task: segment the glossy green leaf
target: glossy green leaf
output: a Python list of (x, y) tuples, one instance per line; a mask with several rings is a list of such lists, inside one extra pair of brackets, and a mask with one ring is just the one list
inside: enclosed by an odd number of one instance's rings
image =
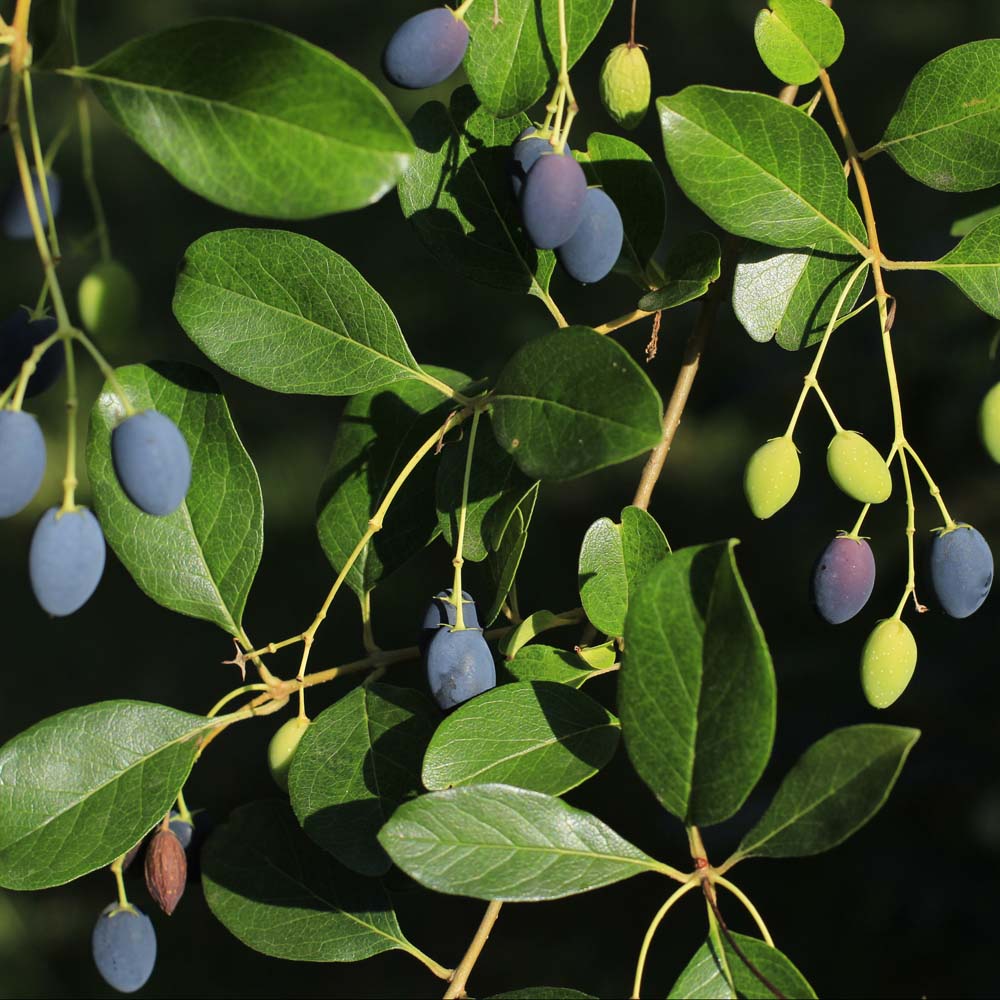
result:
[(156, 363), (152, 365), (133, 365), (117, 369), (116, 377), (135, 409), (155, 408), (175, 422), (188, 444), (192, 461), (192, 480), (186, 499), (177, 510), (164, 518), (144, 514), (125, 495), (114, 472), (110, 449), (111, 432), (125, 415), (117, 397), (106, 384), (91, 411), (86, 459), (95, 507), (108, 542), (141, 589), (151, 598), (171, 610), (210, 621), (235, 636), (240, 635), (243, 610), (261, 558), (263, 542), (263, 503), (256, 471), (237, 434), (225, 400), (212, 376), (197, 367), (178, 363)]
[(968, 191), (988, 188), (1000, 182), (1000, 39), (983, 39), (952, 48), (924, 65), (914, 78), (880, 142), (870, 153), (886, 150), (905, 172), (927, 186), (943, 191)]
[(547, 610), (540, 610), (533, 613), (516, 625), (501, 641), (499, 645), (499, 651), (508, 658), (514, 657), (522, 647), (543, 632), (566, 625), (575, 623), (579, 620), (574, 616), (562, 617)]
[(553, 251), (537, 251), (522, 233), (519, 212), (511, 190), (508, 166), (511, 145), (531, 122), (525, 114), (499, 121), (480, 107), (471, 88), (461, 87), (453, 93), (449, 107), (430, 101), (418, 110), (411, 123), (417, 149), (410, 166), (399, 182), (399, 194), (403, 215), (412, 222), (423, 243), (448, 271), (492, 287), (547, 299), (549, 283), (556, 263)]
[(575, 688), (579, 688), (590, 679), (601, 674), (602, 670), (589, 669), (581, 658), (575, 653), (540, 644), (531, 644), (521, 648), (513, 658), (504, 664), (505, 669), (518, 681), (549, 681)]
[(810, 83), (817, 78), (819, 71), (832, 65), (840, 56), (844, 43), (843, 27), (837, 14), (821, 0), (768, 0), (770, 10), (760, 10), (755, 24), (754, 35), (759, 54), (767, 67), (775, 76), (786, 83), (803, 85)]
[(731, 233), (776, 246), (795, 248), (813, 246), (840, 251), (861, 248), (867, 243), (864, 225), (849, 197), (841, 160), (825, 131), (816, 121), (772, 96), (693, 85), (675, 95), (657, 99), (666, 156), (674, 176), (686, 195), (719, 226)]
[(459, 786), (500, 783), (560, 796), (594, 775), (610, 761), (618, 745), (620, 727), (617, 719), (588, 695), (558, 683), (541, 681), (507, 684), (492, 689), (461, 706), (438, 726), (424, 756), (422, 781), (431, 792)]
[(197, 737), (218, 723), (214, 720), (139, 701), (107, 701), (71, 709), (41, 721), (0, 747), (0, 887), (19, 890), (45, 888), (62, 884), (111, 863), (135, 845), (169, 810), (192, 768), (197, 748)]
[(663, 405), (647, 375), (618, 343), (585, 327), (571, 327), (528, 342), (516, 352), (498, 376), (492, 413), (494, 431), (500, 444), (514, 455), (523, 472), (534, 478), (569, 479), (633, 457), (654, 447), (659, 441)]
[(666, 205), (664, 186), (659, 170), (645, 151), (639, 146), (622, 137), (593, 132), (587, 139), (587, 152), (578, 154), (592, 183), (600, 186), (612, 198), (622, 217), (624, 235), (622, 253), (617, 266), (644, 286), (648, 285), (646, 269), (661, 240), (665, 223)]
[[(765, 343), (773, 338), (785, 350), (795, 350), (815, 344), (821, 339), (844, 287), (860, 262), (858, 258), (808, 249), (780, 250), (759, 244), (750, 244), (743, 249), (734, 273), (732, 299), (734, 313), (752, 339)], [(864, 277), (858, 277), (848, 293), (840, 315), (848, 313), (856, 302), (865, 283)]]
[(581, 992), (571, 988), (543, 986), (539, 987), (528, 987), (493, 995), (486, 1000), (598, 1000), (593, 995)]
[(668, 555), (650, 571), (631, 600), (625, 626), (625, 646), (619, 686), (619, 708), (625, 744), (635, 769), (668, 811), (689, 824), (708, 826), (734, 814), (755, 786), (770, 756), (775, 726), (775, 680), (768, 648), (734, 561), (735, 541), (686, 548)]
[(307, 729), (292, 761), (288, 784), (292, 807), (300, 823), (310, 838), (348, 867), (364, 875), (383, 875), (392, 864), (376, 840), (378, 831), (400, 802), (420, 791), (420, 761), (441, 715), (422, 692), (381, 684), (358, 687), (318, 715)]
[(765, 814), (743, 838), (737, 852), (740, 857), (797, 857), (817, 854), (835, 847), (870, 820), (886, 801), (910, 752), (920, 735), (919, 730), (883, 725), (858, 725), (835, 730), (811, 746), (796, 763), (783, 781)]
[(209, 838), (202, 852), (202, 882), (208, 907), (225, 928), (247, 946), (266, 955), (293, 961), (356, 962), (395, 948), (412, 953), (416, 950), (403, 936), (390, 901), (380, 881), (363, 877), (341, 866), (302, 832), (288, 803), (277, 799), (253, 802), (238, 808)]
[(720, 957), (712, 940), (707, 940), (695, 954), (671, 989), (669, 1000), (734, 1000), (734, 993), (724, 969), (728, 967), (736, 988), (736, 996), (750, 1000), (772, 1000), (778, 993), (791, 1000), (813, 1000), (817, 995), (799, 971), (783, 953), (758, 939), (730, 931), (740, 951), (778, 992), (771, 989), (754, 974), (727, 939), (722, 937), (724, 956)]
[(658, 288), (642, 297), (638, 308), (651, 312), (674, 308), (700, 297), (706, 293), (710, 285), (719, 278), (721, 271), (721, 249), (717, 238), (709, 233), (696, 233), (684, 238), (668, 255), (658, 279)]
[(647, 871), (663, 871), (663, 866), (626, 841), (593, 815), (571, 807), (556, 797), (500, 784), (465, 786), (426, 795), (400, 806), (378, 837), (395, 863), (414, 879), (434, 891), (489, 900), (520, 901), (554, 899), (589, 891)]
[[(493, 3), (474, 3), (465, 14), (471, 37), (464, 68), (479, 99), (490, 114), (499, 118), (507, 118), (530, 107), (545, 95), (547, 87), (553, 84), (559, 60), (558, 0), (501, 0), (499, 23), (494, 23)], [(568, 46), (568, 66), (572, 67), (593, 40), (610, 9), (612, 0), (565, 0)]]
[(488, 556), (486, 563), (487, 573), (492, 584), (493, 598), (489, 605), (482, 604), (480, 620), (483, 627), (488, 627), (496, 621), (513, 585), (528, 538), (528, 530), (540, 487), (537, 483), (518, 505), (507, 524), (497, 549)]
[(302, 219), (358, 208), (376, 201), (394, 186), (414, 150), (410, 136), (385, 97), (358, 72), (329, 53), (297, 37), (267, 25), (235, 19), (206, 19), (151, 34), (128, 42), (92, 66), (71, 71), (75, 77), (86, 82), (117, 125), (181, 184), (211, 201), (236, 211), (272, 218)]
[(950, 235), (956, 237), (964, 237), (983, 222), (1000, 214), (1000, 204), (973, 214), (957, 219), (952, 225), (949, 231)]
[[(358, 395), (346, 405), (335, 437), (329, 467), (319, 498), (317, 527), (321, 545), (335, 570), (340, 571), (368, 527), (368, 523), (391, 484), (418, 447), (447, 417), (448, 407), (436, 390), (418, 381), (408, 381)], [(369, 542), (347, 575), (346, 582), (360, 597), (432, 541), (440, 531), (434, 508), (436, 461), (428, 455), (407, 479), (390, 507), (381, 531)], [(455, 371), (428, 367), (428, 371), (454, 388), (468, 383), (467, 377)]]
[(975, 228), (952, 250), (929, 267), (945, 276), (954, 284), (977, 306), (990, 315), (1000, 319), (1000, 215), (990, 218)]
[(192, 341), (216, 364), (245, 381), (279, 392), (330, 395), (351, 395), (413, 378), (428, 379), (413, 358), (390, 307), (349, 262), (316, 241), (288, 231), (256, 229), (234, 229), (207, 234), (188, 247), (178, 276), (173, 303), (173, 313)]

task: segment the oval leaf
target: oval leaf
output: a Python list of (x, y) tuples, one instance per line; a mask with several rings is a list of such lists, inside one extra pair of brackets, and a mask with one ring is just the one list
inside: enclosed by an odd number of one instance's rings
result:
[(716, 237), (709, 233), (696, 233), (685, 238), (672, 249), (665, 262), (659, 277), (657, 289), (643, 296), (639, 303), (639, 309), (650, 312), (674, 308), (700, 297), (706, 293), (710, 285), (719, 278), (721, 271), (721, 248)]
[(821, 0), (769, 0), (770, 10), (762, 10), (757, 17), (754, 32), (756, 45), (764, 63), (775, 76), (786, 83), (804, 85), (816, 79), (820, 70), (830, 67), (840, 56), (844, 43), (843, 27), (837, 14)]
[(775, 723), (775, 680), (770, 656), (759, 624), (735, 564), (733, 541), (686, 548), (667, 556), (651, 570), (631, 601), (625, 627), (625, 645), (619, 689), (619, 706), (625, 744), (635, 769), (669, 811), (688, 824), (709, 825), (727, 819), (742, 805), (762, 773), (771, 752)]
[(523, 683), (498, 686), (460, 707), (439, 725), (424, 755), (422, 781), (432, 791), (473, 784), (501, 783), (560, 796), (594, 775), (610, 761), (618, 745), (620, 727), (617, 719), (590, 697), (570, 687), (550, 682)]
[(480, 621), (484, 628), (493, 624), (499, 616), (513, 585), (527, 541), (529, 527), (539, 492), (539, 486), (537, 482), (518, 505), (504, 529), (501, 539), (495, 550), (491, 551), (486, 561), (487, 574), (492, 585), (493, 599), (489, 605), (484, 604), (480, 610)]
[(1000, 215), (994, 215), (974, 228), (955, 248), (929, 267), (942, 274), (960, 289), (973, 303), (989, 315), (1000, 318)]
[(108, 701), (68, 710), (36, 724), (0, 747), (0, 887), (21, 890), (57, 886), (111, 863), (135, 845), (169, 810), (192, 768), (197, 748), (196, 736), (219, 724), (217, 720), (180, 712), (165, 706), (135, 701)]
[(517, 351), (498, 377), (492, 412), (493, 427), (499, 443), (513, 455), (524, 473), (534, 478), (570, 479), (631, 458), (656, 446), (661, 433), (662, 403), (649, 378), (618, 343), (585, 327), (571, 327), (529, 342)]
[(120, 367), (115, 374), (133, 406), (140, 410), (153, 407), (173, 420), (184, 435), (192, 456), (192, 480), (185, 502), (168, 517), (156, 517), (143, 513), (124, 495), (113, 468), (110, 449), (110, 433), (125, 415), (117, 397), (106, 384), (91, 411), (86, 457), (96, 510), (108, 542), (140, 588), (156, 602), (174, 611), (213, 622), (236, 637), (241, 633), (241, 616), (261, 557), (263, 542), (263, 504), (257, 473), (238, 436), (225, 401), (213, 377), (200, 369), (177, 362)]
[(523, 901), (554, 899), (589, 891), (647, 871), (663, 871), (663, 866), (623, 839), (593, 815), (573, 808), (554, 797), (500, 784), (470, 786), (427, 794), (398, 808), (378, 837), (395, 863), (418, 882), (438, 892), (490, 900)]
[(354, 69), (327, 52), (295, 36), (263, 24), (233, 19), (206, 19), (132, 40), (90, 67), (69, 71), (87, 83), (108, 113), (124, 132), (185, 187), (224, 207), (249, 214), (282, 219), (302, 219), (358, 208), (377, 200), (395, 185), (413, 149), (409, 134), (384, 96)]
[[(512, 659), (504, 663), (504, 669), (518, 681), (550, 681), (578, 689), (588, 680), (605, 672), (607, 668), (601, 669), (589, 669), (583, 659), (575, 653), (539, 644), (531, 644), (520, 649)], [(611, 653), (612, 665), (615, 654)]]

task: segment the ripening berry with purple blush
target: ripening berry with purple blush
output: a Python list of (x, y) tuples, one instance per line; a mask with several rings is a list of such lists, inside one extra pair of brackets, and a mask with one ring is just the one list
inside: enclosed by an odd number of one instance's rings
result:
[(831, 541), (817, 561), (813, 577), (813, 600), (817, 611), (824, 620), (831, 624), (841, 624), (852, 618), (861, 611), (869, 599), (874, 587), (876, 567), (872, 551), (866, 540), (845, 536), (839, 536)]

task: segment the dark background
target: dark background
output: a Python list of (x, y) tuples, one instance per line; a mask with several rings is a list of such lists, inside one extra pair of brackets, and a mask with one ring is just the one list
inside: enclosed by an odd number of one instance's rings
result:
[[(1000, 991), (995, 958), (1000, 833), (998, 599), (962, 623), (933, 612), (911, 622), (921, 651), (915, 677), (901, 701), (881, 714), (867, 707), (858, 683), (858, 652), (875, 619), (892, 613), (905, 578), (902, 488), (866, 522), (880, 570), (876, 593), (860, 618), (834, 630), (813, 617), (807, 596), (811, 563), (837, 529), (851, 527), (857, 507), (833, 488), (824, 471), (827, 422), (813, 399), (797, 434), (804, 479), (792, 505), (768, 523), (754, 522), (741, 495), (742, 465), (755, 446), (784, 428), (810, 357), (752, 343), (724, 309), (651, 509), (675, 547), (730, 536), (744, 539), (737, 557), (770, 643), (778, 679), (779, 711), (774, 760), (741, 815), (704, 835), (712, 858), (721, 860), (760, 811), (797, 754), (835, 726), (871, 721), (917, 726), (924, 732), (886, 809), (846, 845), (814, 859), (748, 862), (735, 876), (764, 914), (778, 943), (824, 996), (990, 996)], [(89, 701), (135, 697), (202, 712), (236, 681), (230, 640), (210, 625), (172, 615), (141, 594), (112, 555), (100, 590), (84, 609), (67, 620), (48, 621), (30, 597), (25, 562), (33, 521), (57, 497), (63, 433), (58, 392), (35, 407), (50, 437), (50, 478), (33, 507), (2, 527), (0, 554), (3, 634), (0, 741), (55, 712)], [(954, 515), (1000, 539), (999, 471), (983, 452), (976, 430), (978, 401), (997, 376), (989, 351), (997, 326), (937, 275), (892, 274), (890, 289), (900, 300), (895, 340), (908, 434), (938, 479)], [(265, 552), (244, 621), (258, 642), (285, 637), (309, 621), (332, 577), (314, 533), (313, 508), (342, 400), (273, 395), (220, 375), (239, 430), (260, 471), (267, 514)], [(347, 256), (390, 302), (418, 359), (491, 376), (519, 343), (552, 327), (539, 302), (495, 293), (450, 275), (428, 256), (389, 195), (373, 208), (296, 227)], [(587, 896), (554, 903), (506, 906), (469, 985), (474, 996), (541, 983), (573, 986), (607, 997), (627, 994), (642, 933), (670, 886), (646, 875)], [(169, 311), (175, 267), (188, 244), (207, 231), (248, 223), (180, 188), (95, 111), (98, 170), (117, 255), (133, 269), (143, 288), (142, 319), (130, 342), (106, 346), (115, 363), (161, 358), (199, 360)], [(194, 885), (173, 919), (155, 915), (161, 958), (145, 993), (151, 996), (439, 996), (444, 987), (407, 956), (393, 952), (353, 966), (280, 963), (247, 950), (214, 921)], [(859, 146), (875, 142), (917, 68), (950, 46), (1000, 33), (1000, 9), (993, 1), (849, 0), (837, 4), (849, 41), (833, 76)], [(200, 2), (81, 3), (81, 61), (89, 62), (137, 34), (209, 14), (252, 16), (279, 25), (333, 51), (379, 82), (379, 50), (395, 26), (421, 4), (364, 0), (219, 0)], [(111, 876), (101, 871), (60, 889), (20, 894), (0, 892), (0, 996), (104, 996), (88, 952), (91, 924), (114, 894)], [(756, 57), (751, 33), (758, 4), (745, 0), (690, 4), (640, 1), (638, 38), (648, 46), (656, 95), (697, 82), (774, 92), (778, 87)], [(587, 525), (629, 503), (642, 465), (636, 461), (577, 482), (545, 486), (519, 580), (522, 611), (576, 606), (576, 553)], [(899, 259), (934, 258), (949, 249), (952, 220), (991, 205), (994, 192), (950, 196), (924, 189), (881, 156), (867, 170), (886, 252)], [(824, 384), (845, 424), (862, 430), (883, 450), (892, 437), (888, 393), (874, 315), (868, 314), (838, 335), (824, 365)], [(680, 825), (660, 810), (620, 754), (605, 773), (569, 796), (655, 856), (685, 867), (686, 847)], [(239, 726), (217, 742), (190, 779), (188, 801), (222, 817), (238, 803), (273, 794), (263, 752), (277, 719)], [(440, 542), (375, 595), (375, 631), (384, 648), (409, 644), (427, 596), (448, 580), (450, 556)], [(458, 963), (484, 904), (420, 893), (399, 896), (400, 923), (414, 942), (446, 965)], [(667, 920), (656, 941), (644, 986), (649, 995), (663, 995), (704, 936), (703, 906), (692, 898)], [(82, 239), (92, 227), (73, 140), (56, 163), (64, 182), (64, 286), (71, 296), (92, 258)], [(609, 47), (625, 39), (627, 0), (618, 0), (598, 40), (573, 75), (583, 110), (573, 134), (615, 130), (596, 97), (596, 73)], [(553, 294), (571, 320), (596, 324), (633, 308), (636, 292), (619, 276), (584, 290), (557, 276)], [(0, 244), (0, 312), (36, 299), (39, 276), (32, 244)], [(345, 592), (323, 629), (312, 662), (319, 668), (358, 656), (361, 634), (354, 600)], [(667, 395), (696, 306), (666, 314), (651, 377)], [(704, 223), (668, 178), (667, 246)], [(70, 87), (53, 78), (36, 85), (49, 138), (69, 108)], [(445, 98), (460, 76), (431, 93), (409, 94), (384, 86), (406, 120), (426, 98)], [(651, 114), (634, 137), (663, 163), (655, 117)], [(920, 543), (937, 523), (933, 503), (918, 492)], [(319, 688), (309, 699), (313, 714), (343, 694), (348, 686)], [(639, 358), (649, 330), (641, 323), (618, 337)], [(392, 681), (422, 683), (418, 664), (394, 667)], [(83, 399), (90, 403), (99, 387), (94, 370), (84, 365)], [(752, 931), (733, 900), (723, 900), (734, 928)], [(603, 679), (588, 689), (613, 706), (613, 680)], [(129, 888), (142, 908), (151, 905), (135, 875)], [(6, 142), (0, 183), (13, 173)], [(294, 671), (294, 651), (276, 669)]]

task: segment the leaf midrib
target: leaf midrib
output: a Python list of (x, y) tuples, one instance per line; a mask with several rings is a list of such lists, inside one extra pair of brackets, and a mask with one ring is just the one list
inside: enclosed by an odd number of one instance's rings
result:
[(887, 150), (892, 146), (902, 142), (910, 141), (935, 132), (948, 128), (956, 127), (964, 122), (989, 114), (1000, 114), (1000, 105), (994, 104), (972, 114), (944, 122), (933, 127), (910, 133), (888, 141), (883, 140), (878, 143), (878, 149)]

